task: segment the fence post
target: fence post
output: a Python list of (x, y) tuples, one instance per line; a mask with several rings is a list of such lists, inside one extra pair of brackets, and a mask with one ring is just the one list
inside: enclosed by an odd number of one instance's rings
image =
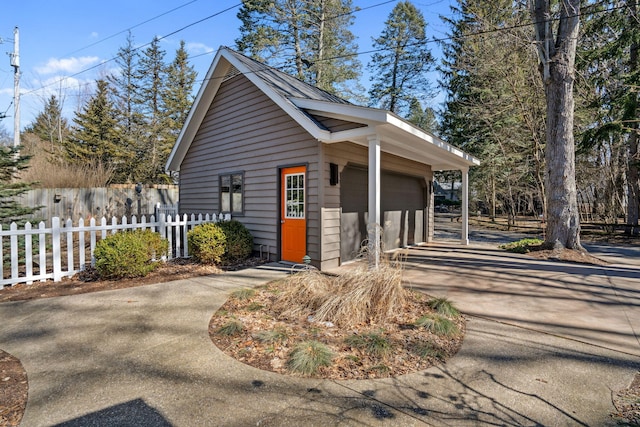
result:
[[(10, 236), (10, 247), (11, 269), (11, 278), (13, 279), (18, 277), (19, 267), (18, 237), (16, 233)], [(17, 231), (18, 228), (16, 223), (12, 222), (10, 225), (10, 231)]]
[(52, 232), (53, 270), (53, 278), (54, 282), (59, 282), (62, 278), (61, 258), (60, 237), (60, 217), (52, 217)]
[[(33, 275), (33, 262), (32, 239), (32, 234), (29, 232), (32, 230), (32, 226), (30, 222), (26, 222), (24, 226), (25, 234), (25, 269), (26, 277), (30, 279)], [(32, 280), (28, 280), (26, 283), (30, 285), (34, 282)]]

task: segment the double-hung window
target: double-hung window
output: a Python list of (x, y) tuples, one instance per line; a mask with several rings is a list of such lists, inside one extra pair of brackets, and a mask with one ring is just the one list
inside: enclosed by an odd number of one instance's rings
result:
[(236, 173), (222, 174), (220, 176), (220, 203), (221, 213), (242, 214), (244, 208), (243, 204), (244, 176), (242, 172), (234, 172)]

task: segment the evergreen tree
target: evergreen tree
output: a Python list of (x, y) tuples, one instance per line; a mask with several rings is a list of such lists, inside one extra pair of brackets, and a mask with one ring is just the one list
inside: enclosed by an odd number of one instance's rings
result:
[(158, 177), (163, 174), (163, 168), (170, 153), (185, 122), (193, 101), (192, 91), (197, 74), (192, 66), (189, 65), (187, 52), (185, 48), (185, 42), (181, 41), (179, 49), (176, 52), (173, 62), (166, 67), (166, 81), (164, 89), (161, 95), (162, 105), (163, 136), (160, 151), (160, 157), (156, 173)]
[(380, 51), (373, 55), (369, 66), (372, 76), (372, 84), (369, 94), (372, 104), (389, 110), (403, 116), (407, 114), (411, 103), (414, 98), (423, 99), (431, 95), (430, 85), (424, 74), (434, 66), (434, 60), (427, 46), (426, 23), (421, 12), (408, 0), (397, 3), (385, 23), (385, 28), (379, 37), (374, 40), (373, 47)]
[[(454, 9), (454, 18), (447, 21), (452, 27), (450, 41), (443, 44), (444, 60), (440, 69), (444, 78), (442, 84), (447, 91), (446, 107), (442, 117), (441, 132), (448, 142), (463, 148), (481, 159), (482, 164), (470, 171), (473, 191), (494, 217), (499, 212), (508, 213), (511, 222), (517, 213), (544, 213), (544, 109), (542, 84), (537, 76), (537, 58), (530, 48), (531, 26), (524, 25), (530, 18), (525, 7), (514, 8), (509, 1), (475, 1), (462, 1), (459, 9)], [(493, 30), (502, 27), (510, 28), (497, 32)]]
[(161, 94), (164, 128), (173, 140), (169, 142), (169, 151), (182, 128), (193, 102), (192, 92), (197, 74), (193, 67), (188, 63), (188, 55), (185, 48), (185, 42), (181, 41), (179, 49), (176, 52), (173, 62), (166, 67), (166, 81), (164, 90)]
[(357, 90), (349, 86), (360, 76), (360, 64), (356, 56), (357, 46), (354, 42), (355, 38), (349, 29), (353, 22), (353, 9), (351, 0), (278, 0), (274, 1), (254, 0), (243, 0), (238, 16), (242, 23), (240, 30), (241, 36), (236, 41), (237, 49), (255, 59), (276, 67), (308, 83), (330, 92), (346, 98), (357, 96)]
[(134, 176), (134, 180), (146, 183), (151, 183), (167, 180), (166, 176), (157, 173), (162, 170), (161, 157), (162, 146), (166, 143), (163, 128), (162, 95), (165, 91), (166, 66), (164, 62), (165, 51), (160, 48), (159, 39), (155, 38), (143, 52), (140, 58), (137, 73), (139, 84), (135, 102), (143, 116), (143, 122), (144, 134), (140, 135), (136, 149), (137, 172)]
[(90, 162), (113, 166), (119, 171), (127, 154), (120, 144), (120, 134), (114, 107), (109, 98), (109, 92), (108, 83), (104, 80), (97, 80), (96, 85), (96, 92), (84, 107), (75, 115), (73, 127), (68, 140), (65, 144), (67, 154), (71, 160), (82, 163)]
[(116, 118), (121, 134), (120, 146), (122, 150), (130, 153), (127, 157), (130, 161), (123, 165), (119, 174), (119, 179), (130, 182), (134, 182), (138, 164), (136, 156), (138, 142), (145, 133), (143, 126), (143, 117), (140, 106), (136, 102), (136, 97), (141, 84), (141, 77), (138, 71), (139, 54), (135, 46), (132, 34), (129, 32), (125, 45), (119, 48), (115, 61), (119, 70), (107, 77), (112, 94), (113, 101), (116, 111)]
[(61, 148), (69, 133), (69, 126), (67, 121), (62, 114), (62, 108), (57, 97), (52, 94), (44, 106), (44, 110), (37, 115), (32, 123), (25, 128), (25, 132), (32, 132), (44, 141), (48, 142), (50, 152), (56, 152), (58, 148)]
[[(608, 171), (607, 180), (597, 180), (591, 184), (600, 191), (600, 200), (594, 200), (597, 207), (603, 205), (609, 208), (604, 214), (606, 220), (615, 221), (619, 213), (612, 201), (627, 199), (627, 233), (635, 235), (640, 233), (638, 222), (640, 207), (640, 153), (638, 149), (640, 114), (639, 104), (640, 100), (640, 71), (638, 53), (640, 42), (637, 0), (597, 0), (591, 6), (594, 11), (586, 16), (584, 33), (580, 46), (579, 65), (586, 79), (578, 81), (588, 90), (587, 111), (589, 117), (585, 119), (583, 137), (580, 145), (582, 153), (589, 153), (594, 166)], [(626, 194), (620, 193), (626, 185)], [(614, 157), (617, 152), (621, 158)], [(620, 169), (618, 161), (623, 164)]]
[(27, 207), (20, 204), (16, 198), (30, 189), (32, 184), (18, 181), (17, 176), (21, 170), (25, 170), (28, 166), (29, 156), (20, 155), (20, 147), (11, 147), (12, 141), (5, 128), (0, 128), (0, 226), (6, 229), (6, 225), (15, 221), (20, 223), (24, 222), (24, 217), (37, 211), (40, 207)]
[(432, 132), (436, 129), (437, 123), (435, 113), (433, 109), (428, 107), (424, 109), (417, 98), (413, 98), (410, 102), (408, 111), (407, 120), (411, 123), (422, 129)]

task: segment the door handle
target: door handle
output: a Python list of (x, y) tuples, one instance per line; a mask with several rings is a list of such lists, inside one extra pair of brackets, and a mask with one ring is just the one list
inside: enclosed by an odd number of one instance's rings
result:
[(281, 220), (281, 224), (284, 224), (285, 222), (285, 220)]

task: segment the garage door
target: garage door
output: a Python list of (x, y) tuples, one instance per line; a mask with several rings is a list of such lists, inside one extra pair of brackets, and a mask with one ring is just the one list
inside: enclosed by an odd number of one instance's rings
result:
[[(425, 222), (424, 217), (426, 206), (426, 191), (424, 179), (390, 172), (382, 171), (381, 176), (381, 206), (383, 222), (383, 246), (385, 250), (393, 249), (410, 245), (425, 241)], [(367, 239), (368, 203), (368, 174), (365, 168), (349, 165), (343, 169), (340, 180), (342, 213), (341, 222), (341, 258), (343, 262), (355, 258), (358, 254), (363, 243)]]

